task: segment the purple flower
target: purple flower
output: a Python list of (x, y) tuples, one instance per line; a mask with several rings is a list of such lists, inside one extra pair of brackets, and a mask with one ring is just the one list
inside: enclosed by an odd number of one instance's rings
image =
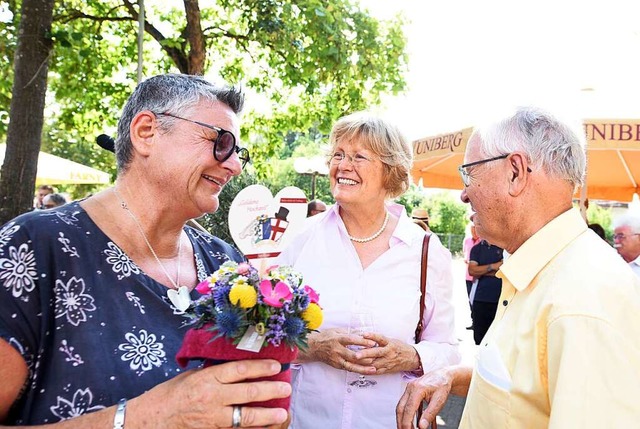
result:
[(216, 322), (216, 327), (218, 332), (222, 335), (228, 337), (234, 337), (239, 335), (239, 330), (243, 325), (242, 318), (242, 314), (237, 313), (236, 311), (231, 310), (229, 311), (221, 312), (218, 316)]
[(275, 346), (279, 346), (282, 340), (286, 338), (287, 334), (283, 331), (283, 326), (286, 320), (285, 316), (281, 314), (275, 314), (269, 317), (267, 334), (266, 336), (267, 342)]
[(217, 281), (216, 286), (213, 290), (213, 296), (214, 302), (216, 307), (223, 308), (230, 306), (230, 302), (228, 296), (232, 285), (224, 283), (218, 282)]
[(283, 327), (285, 333), (286, 333), (287, 337), (295, 339), (303, 332), (305, 328), (305, 323), (299, 318), (293, 316), (285, 320)]

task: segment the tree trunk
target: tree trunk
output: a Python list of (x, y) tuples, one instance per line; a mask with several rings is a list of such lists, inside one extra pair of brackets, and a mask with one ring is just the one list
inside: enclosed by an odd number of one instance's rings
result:
[(14, 58), (14, 77), (9, 115), (10, 120), (7, 132), (7, 144), (4, 162), (0, 171), (0, 226), (20, 214), (30, 210), (33, 203), (38, 157), (41, 145), (49, 57), (52, 44), (48, 34), (51, 28), (54, 0), (22, 0), (21, 20), (18, 33), (19, 38)]
[(197, 75), (203, 75), (205, 70), (206, 53), (204, 37), (201, 22), (201, 14), (198, 0), (184, 0), (185, 11), (187, 20), (187, 24), (185, 29), (186, 37), (189, 43), (190, 50), (188, 56), (188, 63), (189, 67), (188, 74)]

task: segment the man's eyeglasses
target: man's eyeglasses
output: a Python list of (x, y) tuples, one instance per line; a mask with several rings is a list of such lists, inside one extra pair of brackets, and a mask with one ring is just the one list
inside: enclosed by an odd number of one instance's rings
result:
[[(477, 161), (461, 165), (458, 168), (461, 178), (465, 187), (469, 186), (471, 182), (471, 177), (466, 169), (470, 167), (486, 163), (493, 161), (507, 158), (511, 154), (504, 154), (504, 155)], [(527, 172), (531, 173), (533, 171), (527, 166)]]
[(364, 165), (369, 162), (373, 160), (361, 154), (357, 153), (350, 155), (340, 151), (335, 151), (330, 157), (328, 162), (332, 165), (337, 165), (341, 163), (345, 158), (349, 160), (352, 165), (359, 166)]
[(618, 233), (613, 235), (613, 239), (616, 240), (620, 241), (624, 240), (629, 237), (633, 236), (637, 236), (640, 235), (640, 233), (628, 234)]
[(182, 117), (164, 112), (166, 113), (156, 113), (160, 116), (166, 116), (190, 122), (215, 131), (217, 134), (215, 138), (211, 140), (213, 143), (213, 155), (216, 160), (220, 162), (226, 161), (234, 152), (237, 153), (243, 167), (243, 169), (250, 159), (249, 151), (245, 148), (237, 146), (235, 137), (233, 133), (227, 130), (211, 125)]

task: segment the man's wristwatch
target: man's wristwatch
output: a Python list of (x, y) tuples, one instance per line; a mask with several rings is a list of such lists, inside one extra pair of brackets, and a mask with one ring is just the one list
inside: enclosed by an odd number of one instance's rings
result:
[(491, 264), (490, 263), (487, 267), (487, 273), (488, 273), (494, 270), (493, 269), (493, 268)]

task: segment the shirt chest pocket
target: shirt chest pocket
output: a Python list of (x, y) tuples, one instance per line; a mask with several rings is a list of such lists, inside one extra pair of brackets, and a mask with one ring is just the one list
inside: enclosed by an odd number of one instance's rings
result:
[(474, 370), (472, 381), (466, 403), (460, 427), (468, 429), (471, 428), (485, 428), (498, 429), (509, 428), (510, 412), (510, 393), (492, 384), (486, 380)]

